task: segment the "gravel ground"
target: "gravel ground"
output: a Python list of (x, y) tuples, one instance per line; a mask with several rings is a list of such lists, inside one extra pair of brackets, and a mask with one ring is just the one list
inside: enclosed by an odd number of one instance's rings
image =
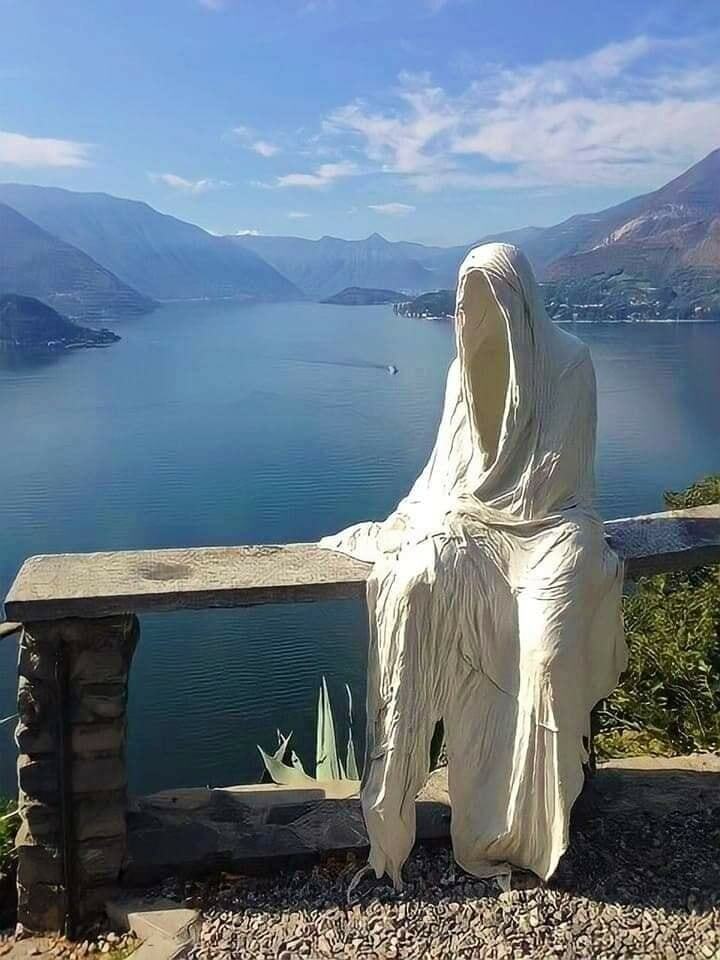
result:
[(5, 960), (25, 960), (30, 957), (39, 960), (84, 960), (92, 956), (97, 956), (99, 960), (125, 960), (139, 947), (140, 941), (131, 933), (118, 933), (97, 928), (86, 931), (88, 938), (74, 942), (67, 941), (64, 937), (35, 937), (17, 940), (12, 931), (0, 931), (0, 959)]
[(18, 940), (9, 932), (0, 932), (0, 957), (4, 960), (27, 960), (32, 957), (36, 960), (84, 960), (92, 956), (97, 956), (98, 960), (125, 960), (140, 946), (140, 941), (132, 934), (120, 934), (110, 931), (88, 935), (88, 939), (76, 942), (70, 942), (61, 937), (34, 937)]
[(598, 822), (574, 830), (574, 842), (550, 885), (502, 893), (493, 882), (478, 881), (457, 869), (447, 846), (418, 848), (406, 868), (407, 887), (400, 895), (373, 880), (358, 887), (359, 901), (348, 907), (346, 887), (360, 864), (353, 858), (328, 859), (316, 867), (263, 878), (227, 876), (211, 884), (168, 887), (163, 891), (202, 908), (202, 922), (190, 960), (294, 960), (298, 958), (480, 958), (562, 958), (568, 960), (652, 957), (673, 960), (720, 960), (720, 805), (697, 815), (672, 815), (657, 821), (644, 816)]

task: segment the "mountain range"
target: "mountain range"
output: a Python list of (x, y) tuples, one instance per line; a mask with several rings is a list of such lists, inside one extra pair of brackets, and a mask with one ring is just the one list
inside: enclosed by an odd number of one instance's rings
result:
[(128, 285), (156, 300), (209, 298), (214, 299), (253, 296), (288, 299), (301, 296), (300, 291), (271, 265), (230, 238), (215, 236), (197, 226), (158, 212), (144, 202), (122, 199), (99, 193), (80, 193), (62, 189), (19, 184), (0, 184), (0, 202), (7, 204), (48, 232), (100, 262)]
[(659, 189), (593, 214), (576, 215), (558, 225), (534, 231), (511, 231), (500, 238), (516, 243), (525, 250), (540, 278), (558, 280), (611, 272), (621, 269), (657, 281), (682, 268), (706, 268), (720, 272), (720, 149), (716, 149), (701, 161)]
[(0, 293), (13, 293), (37, 298), (68, 315), (93, 319), (121, 315), (137, 315), (152, 309), (153, 301), (135, 290), (78, 248), (47, 232), (12, 208), (0, 202)]
[[(0, 291), (36, 296), (74, 318), (114, 317), (150, 310), (156, 301), (200, 298), (329, 299), (347, 288), (390, 289), (408, 295), (454, 286), (458, 265), (471, 244), (451, 247), (430, 246), (409, 242), (391, 242), (376, 233), (361, 241), (326, 237), (317, 240), (280, 236), (216, 236), (196, 226), (159, 212), (144, 203), (105, 195), (21, 184), (0, 184)], [(587, 303), (611, 293), (619, 313), (638, 298), (650, 305), (643, 318), (666, 318), (663, 310), (682, 319), (720, 317), (720, 148), (659, 189), (596, 213), (576, 215), (554, 226), (525, 228), (478, 238), (478, 242), (497, 240), (515, 243), (526, 252), (540, 279), (550, 285), (555, 302), (563, 306)], [(652, 304), (663, 304), (652, 315)]]
[(419, 292), (445, 283), (457, 270), (457, 263), (464, 249), (433, 247), (404, 242), (391, 242), (375, 232), (364, 240), (348, 240), (327, 236), (317, 240), (281, 236), (243, 235), (236, 239), (241, 246), (261, 256), (287, 277), (310, 299), (319, 300), (326, 299), (347, 288), (354, 287), (378, 288)]

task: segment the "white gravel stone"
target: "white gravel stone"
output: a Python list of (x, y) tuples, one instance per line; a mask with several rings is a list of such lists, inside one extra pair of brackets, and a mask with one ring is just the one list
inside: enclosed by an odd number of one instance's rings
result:
[[(576, 829), (573, 844), (551, 885), (501, 893), (494, 883), (466, 876), (452, 861), (448, 847), (418, 848), (406, 867), (406, 890), (397, 894), (385, 882), (363, 881), (355, 903), (347, 905), (347, 887), (359, 864), (355, 857), (334, 857), (314, 868), (265, 877), (230, 877), (192, 886), (177, 884), (176, 897), (181, 902), (188, 897), (202, 910), (201, 929), (188, 960), (256, 960), (267, 957), (276, 960), (322, 960), (326, 957), (390, 960), (513, 960), (517, 958), (571, 960), (593, 956), (594, 960), (687, 960), (715, 960), (720, 957), (720, 864), (717, 853), (720, 824), (720, 804), (700, 814), (674, 815), (653, 821), (646, 816), (594, 822), (590, 828)], [(645, 856), (651, 848), (663, 851), (660, 858)]]

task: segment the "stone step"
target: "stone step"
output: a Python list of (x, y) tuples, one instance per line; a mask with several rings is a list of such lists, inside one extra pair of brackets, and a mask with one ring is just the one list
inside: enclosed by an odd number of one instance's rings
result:
[(161, 898), (152, 899), (142, 898), (121, 898), (106, 902), (106, 911), (109, 919), (119, 929), (132, 932), (143, 941), (140, 947), (131, 955), (137, 960), (178, 960), (186, 954), (192, 943), (192, 928), (199, 920), (199, 911), (179, 906), (176, 902)]

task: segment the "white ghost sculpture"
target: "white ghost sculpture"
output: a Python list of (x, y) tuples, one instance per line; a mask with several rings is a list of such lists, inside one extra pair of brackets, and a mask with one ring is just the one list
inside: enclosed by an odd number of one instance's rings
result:
[(370, 627), (367, 704), (367, 748), (361, 800), (371, 845), (369, 866), (401, 887), (401, 871), (415, 841), (415, 798), (428, 776), (431, 737), (437, 721), (443, 718), (447, 745), (452, 841), (457, 863), (476, 876), (507, 876), (513, 866), (550, 878), (567, 846), (571, 808), (581, 789), (591, 708), (614, 689), (627, 660), (621, 616), (622, 565), (604, 540), (602, 523), (593, 507), (596, 406), (595, 374), (587, 346), (550, 322), (528, 260), (517, 248), (503, 244), (485, 244), (470, 251), (459, 270), (456, 315), (457, 356), (448, 372), (444, 409), (434, 451), (410, 492), (385, 522), (362, 523), (321, 541), (323, 546), (374, 563), (367, 590)]

